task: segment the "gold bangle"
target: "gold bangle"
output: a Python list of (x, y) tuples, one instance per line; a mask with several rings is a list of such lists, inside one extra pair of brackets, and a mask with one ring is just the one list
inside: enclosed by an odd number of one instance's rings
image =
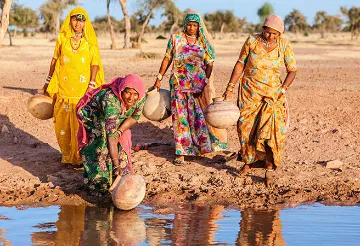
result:
[(233, 92), (233, 89), (232, 88), (228, 88), (225, 90), (232, 92)]
[(111, 160), (118, 160), (118, 158), (111, 158)]
[(233, 89), (236, 85), (232, 83), (228, 83), (228, 86), (231, 86)]

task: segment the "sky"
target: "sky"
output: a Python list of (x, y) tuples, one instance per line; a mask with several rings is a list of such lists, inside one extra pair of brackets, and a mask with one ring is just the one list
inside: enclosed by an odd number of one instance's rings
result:
[[(325, 11), (330, 15), (340, 14), (340, 7), (343, 6), (349, 8), (353, 6), (360, 7), (360, 0), (267, 0), (269, 1), (263, 0), (174, 0), (178, 8), (183, 11), (188, 8), (198, 11), (203, 14), (219, 10), (233, 10), (235, 15), (241, 18), (246, 17), (247, 21), (255, 23), (259, 23), (259, 18), (257, 15), (257, 10), (266, 2), (271, 3), (274, 8), (276, 14), (280, 15), (283, 18), (294, 9), (298, 10), (306, 16), (309, 24), (313, 24), (316, 11)], [(82, 7), (86, 9), (92, 20), (97, 16), (102, 16), (106, 15), (106, 0), (79, 0)], [(13, 0), (17, 3), (36, 10), (47, 0)], [(114, 0), (110, 6), (110, 13), (117, 19), (122, 19), (123, 17), (121, 9), (118, 0)], [(163, 20), (161, 16), (161, 10), (158, 10), (155, 14), (155, 18), (149, 23), (152, 25), (159, 25)], [(130, 14), (136, 11), (137, 7), (137, 0), (129, 0), (127, 5)]]

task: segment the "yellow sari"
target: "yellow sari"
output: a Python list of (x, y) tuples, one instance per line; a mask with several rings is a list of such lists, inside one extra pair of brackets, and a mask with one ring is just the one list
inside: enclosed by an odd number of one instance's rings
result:
[[(78, 150), (77, 136), (78, 128), (78, 124), (76, 114), (76, 106), (78, 102), (85, 94), (90, 81), (90, 70), (91, 66), (98, 65), (98, 70), (95, 82), (97, 87), (104, 83), (104, 74), (99, 51), (96, 35), (86, 11), (81, 8), (75, 8), (69, 12), (60, 30), (57, 40), (53, 58), (57, 60), (55, 70), (47, 90), (51, 97), (55, 99), (54, 114), (55, 133), (62, 153), (62, 163), (81, 164), (81, 159)], [(70, 17), (77, 14), (83, 14), (86, 18), (80, 45), (76, 50), (71, 46), (70, 39), (74, 36), (74, 32), (70, 25)]]

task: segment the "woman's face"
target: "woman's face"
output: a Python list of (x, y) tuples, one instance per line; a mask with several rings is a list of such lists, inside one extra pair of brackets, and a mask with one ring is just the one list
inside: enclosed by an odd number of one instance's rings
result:
[(85, 21), (81, 20), (76, 18), (76, 16), (72, 16), (70, 20), (70, 23), (72, 28), (76, 33), (80, 33), (82, 32), (84, 27)]
[(281, 33), (276, 30), (269, 27), (264, 27), (263, 31), (263, 35), (266, 40), (266, 41), (271, 43), (275, 41), (280, 35), (280, 34)]
[(197, 35), (199, 29), (199, 25), (198, 23), (193, 21), (189, 21), (186, 26), (186, 32), (187, 34), (192, 36)]
[(134, 89), (130, 88), (126, 88), (121, 92), (121, 96), (125, 104), (126, 109), (128, 109), (133, 106), (138, 99), (139, 99), (139, 95), (137, 91)]

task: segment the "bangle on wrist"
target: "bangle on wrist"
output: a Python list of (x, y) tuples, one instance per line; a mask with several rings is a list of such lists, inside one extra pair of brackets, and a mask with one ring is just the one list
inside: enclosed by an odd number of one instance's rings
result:
[(51, 82), (50, 81), (52, 77), (53, 76), (48, 75), (46, 79), (47, 82)]
[(91, 85), (89, 85), (88, 88), (94, 89), (95, 87)]
[(232, 83), (228, 83), (228, 88), (229, 86), (233, 88), (236, 86), (236, 85)]
[(116, 132), (120, 135), (118, 136), (122, 136), (123, 135), (123, 131), (119, 128)]
[(227, 88), (226, 91), (234, 92), (233, 91), (233, 89), (231, 88)]
[(281, 86), (280, 92), (281, 90), (282, 94), (285, 94), (286, 93), (286, 89), (282, 87)]
[(158, 79), (161, 81), (163, 79), (163, 75), (159, 73), (157, 76), (157, 80)]

